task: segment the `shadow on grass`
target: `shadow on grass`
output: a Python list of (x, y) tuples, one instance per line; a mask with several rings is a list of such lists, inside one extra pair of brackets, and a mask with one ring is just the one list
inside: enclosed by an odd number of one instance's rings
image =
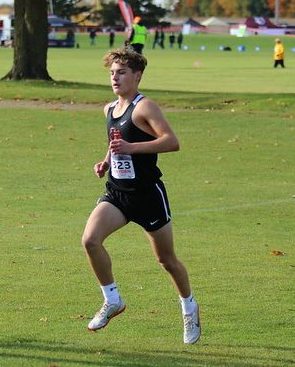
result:
[(1, 84), (13, 87), (14, 86), (22, 86), (20, 85), (27, 86), (41, 88), (48, 88), (52, 87), (57, 88), (63, 88), (90, 89), (97, 89), (97, 87), (99, 87), (108, 89), (111, 87), (107, 86), (98, 84), (90, 83), (74, 82), (61, 80), (59, 81), (50, 80), (52, 81), (32, 80), (22, 80), (12, 81), (0, 80), (0, 86)]
[(20, 339), (13, 341), (0, 343), (0, 356), (7, 361), (10, 360), (17, 365), (41, 363), (47, 363), (58, 367), (59, 363), (80, 366), (104, 366), (121, 367), (125, 366), (152, 367), (183, 366), (189, 367), (204, 366), (216, 367), (229, 366), (233, 367), (284, 366), (291, 366), (294, 362), (283, 354), (288, 353), (292, 356), (292, 348), (288, 348), (269, 346), (257, 347), (253, 346), (207, 345), (198, 344), (193, 346), (183, 347), (183, 351), (161, 350), (147, 350), (142, 352), (136, 351), (125, 352), (119, 349), (115, 351), (113, 345), (111, 350), (104, 348), (85, 348), (77, 347), (63, 343), (59, 343), (48, 341), (41, 341), (26, 339)]

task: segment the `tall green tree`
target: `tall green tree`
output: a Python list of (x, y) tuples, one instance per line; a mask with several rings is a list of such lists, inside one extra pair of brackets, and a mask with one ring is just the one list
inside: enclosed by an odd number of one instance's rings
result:
[(206, 0), (198, 0), (196, 10), (197, 8), (197, 14), (200, 16), (208, 17), (212, 15), (210, 7), (211, 3), (210, 1)]
[(72, 17), (71, 16), (80, 14), (84, 12), (88, 12), (92, 9), (91, 8), (90, 6), (82, 5), (80, 0), (48, 0), (51, 6), (52, 4), (54, 14), (60, 16), (60, 17), (69, 19)]
[(271, 16), (271, 12), (268, 6), (267, 1), (268, 0), (254, 0), (256, 1), (250, 0), (248, 5), (249, 13), (253, 16)]
[(236, 12), (238, 15), (239, 16), (247, 17), (251, 14), (249, 10), (249, 7), (251, 0), (237, 0)]
[(147, 27), (151, 27), (157, 25), (160, 19), (166, 15), (167, 11), (166, 9), (159, 6), (154, 3), (153, 0), (129, 0), (129, 2), (132, 8), (135, 15), (137, 15), (141, 16), (143, 22)]
[(97, 17), (97, 18), (102, 26), (114, 26), (124, 22), (121, 16), (120, 10), (118, 5), (116, 1), (102, 1), (101, 4), (101, 10), (96, 11)]
[(198, 8), (199, 0), (184, 0), (186, 1), (181, 1), (177, 3), (177, 5), (175, 9), (175, 13), (179, 16), (193, 17), (194, 16), (199, 13)]
[(2, 78), (9, 80), (32, 79), (50, 80), (51, 78), (47, 71), (47, 58), (48, 36), (47, 4), (47, 0), (15, 0), (14, 3), (15, 21), (14, 44), (14, 51), (13, 64), (11, 70)]

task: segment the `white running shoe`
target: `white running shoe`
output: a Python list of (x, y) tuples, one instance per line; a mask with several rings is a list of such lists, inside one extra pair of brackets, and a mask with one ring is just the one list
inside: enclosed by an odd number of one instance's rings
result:
[(93, 331), (95, 331), (105, 327), (109, 322), (112, 318), (118, 315), (124, 311), (126, 307), (125, 303), (120, 298), (119, 303), (115, 304), (109, 304), (105, 302), (102, 307), (95, 315), (93, 319), (89, 322), (88, 326), (88, 330)]
[(199, 339), (201, 335), (201, 326), (199, 312), (199, 308), (198, 304), (196, 304), (196, 308), (194, 312), (191, 314), (187, 315), (183, 315), (184, 328), (184, 332), (183, 339), (185, 344), (192, 344), (196, 343)]

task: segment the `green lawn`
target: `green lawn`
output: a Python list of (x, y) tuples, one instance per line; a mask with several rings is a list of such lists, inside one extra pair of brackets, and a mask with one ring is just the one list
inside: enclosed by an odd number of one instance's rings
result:
[[(155, 50), (151, 48), (152, 35), (148, 41), (145, 51), (149, 64), (142, 82), (142, 88), (155, 89), (165, 91), (220, 92), (238, 93), (243, 92), (254, 93), (294, 93), (295, 89), (293, 81), (295, 66), (295, 53), (291, 51), (295, 46), (295, 37), (282, 37), (286, 50), (286, 70), (273, 70), (273, 52), (274, 38), (267, 36), (256, 36), (241, 38), (230, 36), (217, 36), (193, 35), (185, 37), (185, 41), (189, 46), (189, 51), (175, 49)], [(58, 81), (64, 80), (74, 82), (108, 85), (108, 73), (102, 67), (102, 59), (107, 47), (107, 36), (99, 36), (95, 47), (89, 46), (87, 35), (77, 35), (77, 41), (80, 45), (80, 49), (60, 49), (50, 48), (48, 52), (48, 69), (52, 78)], [(12, 49), (0, 49), (0, 75), (5, 75), (11, 66), (12, 62)], [(219, 45), (228, 45), (233, 48), (231, 52), (219, 51)], [(123, 42), (123, 36), (117, 36), (115, 46), (121, 46)], [(245, 45), (246, 51), (241, 53), (236, 48), (241, 44)], [(199, 51), (202, 45), (206, 46), (206, 51)], [(259, 52), (255, 51), (257, 44), (260, 48)]]
[[(156, 263), (140, 228), (132, 224), (110, 237), (106, 245), (112, 256), (115, 276), (127, 305), (126, 312), (111, 322), (107, 328), (92, 335), (86, 331), (88, 320), (100, 305), (101, 297), (80, 244), (80, 237), (89, 213), (104, 188), (104, 180), (97, 180), (92, 173), (92, 165), (103, 156), (106, 148), (104, 119), (101, 106), (112, 97), (106, 72), (101, 68), (101, 58), (106, 49), (106, 43), (91, 49), (86, 38), (82, 39), (80, 50), (49, 50), (49, 71), (56, 82), (0, 82), (1, 165), (0, 196), (2, 206), (1, 235), (0, 367), (82, 367), (91, 366), (114, 367), (132, 366), (145, 367), (189, 366), (228, 367), (288, 367), (294, 365), (294, 225), (295, 207), (294, 172), (295, 108), (292, 84), (295, 67), (293, 54), (288, 50), (287, 70), (271, 70), (272, 38), (260, 38), (264, 49), (259, 53), (252, 52), (224, 54), (214, 47), (220, 43), (257, 41), (252, 38), (243, 39), (196, 36), (191, 38), (189, 51), (146, 49), (149, 64), (142, 86), (143, 92), (160, 103), (181, 142), (181, 152), (159, 155), (159, 165), (163, 170), (172, 208), (176, 251), (188, 268), (195, 294), (201, 306), (203, 333), (200, 343), (186, 347), (182, 343), (182, 326), (177, 296), (167, 276)], [(4, 75), (11, 65), (11, 50), (0, 48), (0, 73)], [(208, 49), (202, 55), (194, 43), (198, 39), (208, 43)], [(207, 67), (193, 68), (193, 61), (205, 57)], [(35, 100), (39, 107), (20, 105), (21, 100)], [(284, 41), (291, 47), (293, 39), (289, 38)], [(283, 256), (274, 256), (272, 251), (280, 251)]]

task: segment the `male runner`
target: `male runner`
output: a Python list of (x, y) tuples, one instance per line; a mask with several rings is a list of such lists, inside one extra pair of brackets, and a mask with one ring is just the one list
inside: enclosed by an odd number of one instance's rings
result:
[(110, 256), (104, 246), (104, 241), (110, 234), (124, 226), (130, 221), (137, 223), (143, 228), (149, 240), (154, 253), (158, 261), (170, 275), (179, 294), (182, 310), (184, 325), (184, 343), (192, 344), (199, 340), (201, 331), (199, 316), (199, 306), (193, 298), (186, 269), (174, 253), (172, 228), (169, 204), (164, 184), (159, 178), (163, 175), (157, 165), (157, 153), (171, 152), (179, 150), (178, 140), (162, 113), (158, 105), (138, 92), (138, 86), (147, 63), (146, 58), (127, 47), (109, 52), (104, 59), (105, 66), (109, 68), (112, 88), (114, 93), (118, 98), (115, 102), (107, 104), (104, 109), (106, 117), (109, 141), (109, 147), (105, 158), (94, 166), (95, 173), (100, 179), (108, 170), (108, 179), (106, 185), (106, 191), (91, 214), (86, 225), (82, 241), (93, 270), (99, 282), (104, 298), (104, 304), (88, 325), (88, 329), (94, 331), (105, 327), (112, 318), (125, 310), (125, 304), (120, 295), (113, 276)]

